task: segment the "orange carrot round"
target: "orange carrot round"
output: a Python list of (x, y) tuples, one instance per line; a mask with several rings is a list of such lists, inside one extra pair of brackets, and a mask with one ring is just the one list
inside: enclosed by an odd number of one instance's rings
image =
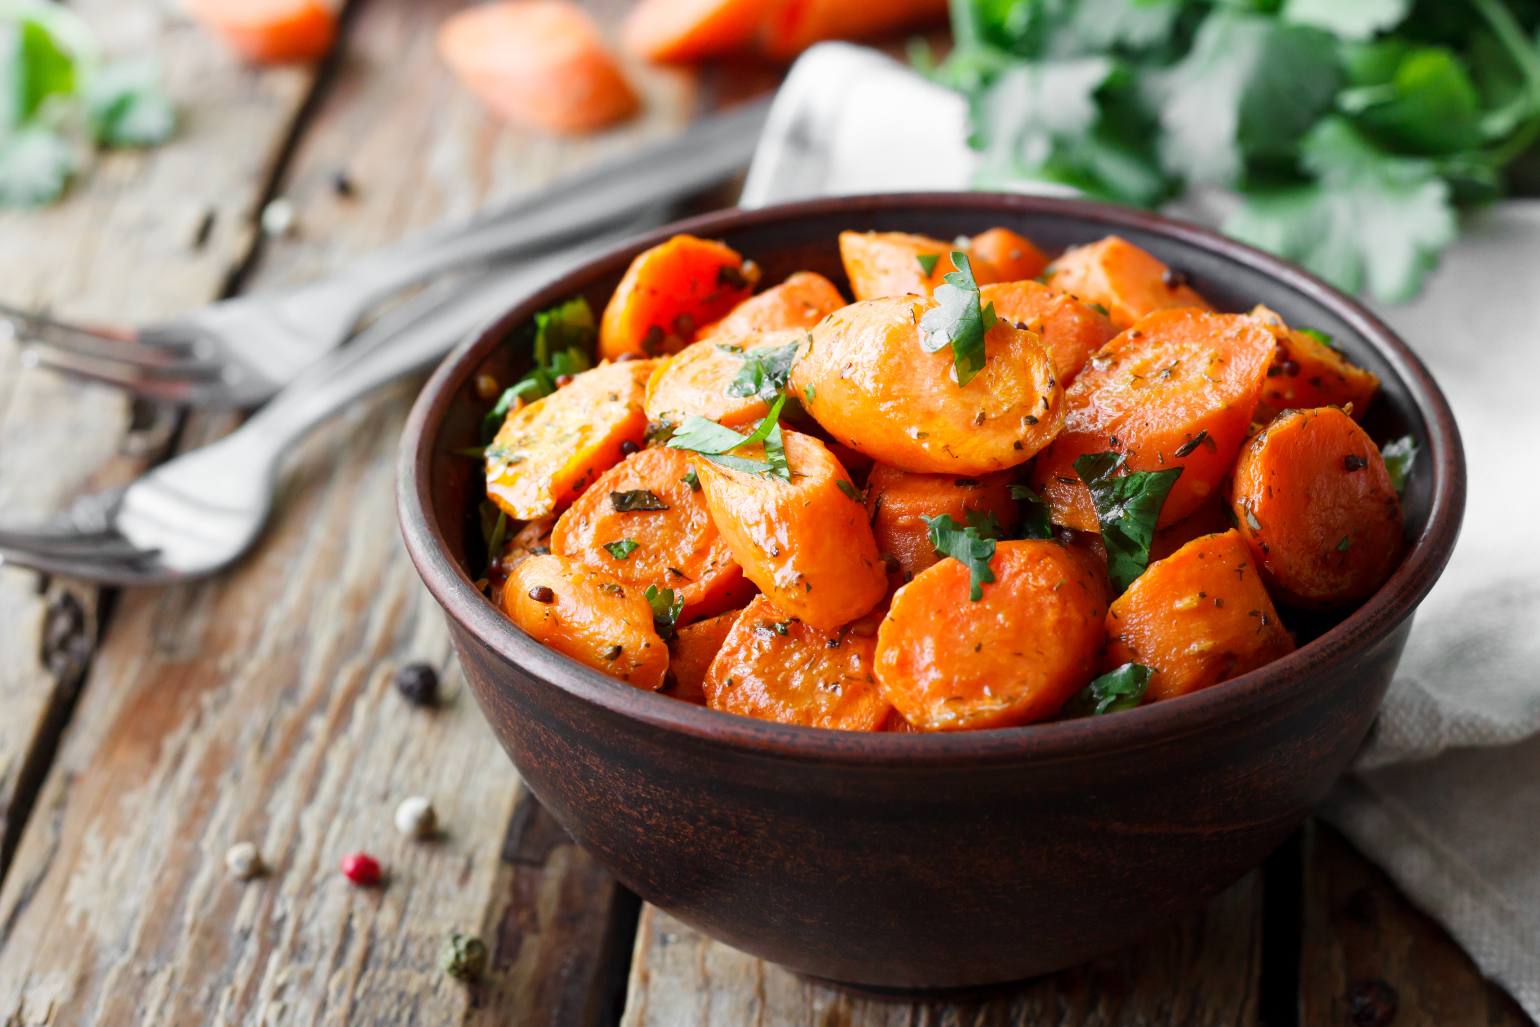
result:
[(973, 236), (969, 242), (968, 251), (972, 257), (990, 266), (998, 277), (994, 280), (1003, 283), (1034, 279), (1044, 272), (1049, 263), (1047, 256), (1026, 237), (1003, 227), (997, 227)]
[(1109, 236), (1094, 243), (1070, 249), (1054, 261), (1045, 274), (1046, 283), (1054, 289), (1073, 295), (1083, 302), (1100, 304), (1119, 331), (1128, 328), (1141, 318), (1158, 310), (1189, 307), (1212, 310), (1207, 301), (1189, 286), (1180, 272), (1169, 267), (1147, 252), (1117, 236)]
[(981, 289), (981, 302), (993, 304), (999, 317), (1038, 335), (1051, 357), (1056, 377), (1067, 387), (1092, 355), (1118, 333), (1106, 315), (1075, 299), (1035, 281), (1021, 280), (985, 285)]
[(599, 351), (605, 359), (614, 360), (624, 355), (651, 355), (676, 352), (695, 340), (698, 330), (726, 315), (749, 296), (756, 270), (726, 244), (678, 234), (636, 256), (604, 309), (599, 330)]
[(1304, 331), (1289, 328), (1275, 312), (1259, 304), (1250, 312), (1273, 332), (1278, 344), (1274, 359), (1268, 370), (1255, 420), (1266, 423), (1285, 410), (1334, 406), (1348, 408), (1354, 420), (1361, 420), (1379, 387), (1378, 376), (1353, 364), (1341, 353)]
[(958, 524), (970, 524), (969, 515), (991, 517), (1003, 530), (1014, 526), (1017, 508), (1009, 492), (1009, 473), (998, 473), (975, 478), (907, 472), (884, 464), (875, 464), (868, 477), (865, 502), (880, 553), (895, 558), (905, 581), (940, 560), (929, 540), (929, 528), (924, 518), (948, 515)]
[(627, 15), (622, 31), (625, 44), (630, 51), (647, 60), (664, 63), (684, 63), (742, 51), (750, 43), (763, 19), (765, 0), (640, 0)]
[(876, 673), (886, 695), (906, 720), (922, 730), (955, 730), (1023, 724), (1051, 717), (1095, 672), (1106, 610), (1106, 594), (1087, 566), (1057, 543), (1044, 540), (998, 542), (990, 565), (995, 581), (982, 585), (982, 600), (970, 601), (971, 571), (956, 559), (941, 560), (898, 590), (878, 633)]
[(1171, 555), (1150, 565), (1111, 605), (1106, 621), (1108, 644), (1102, 666), (1109, 670), (1131, 661), (1153, 669), (1144, 701), (1167, 699), (1203, 689), (1255, 669), (1294, 650), (1293, 640), (1279, 619), (1244, 540), (1235, 530), (1196, 538)]
[(1083, 531), (1099, 530), (1090, 492), (1076, 474), (1074, 461), (1084, 454), (1107, 451), (1124, 453), (1130, 470), (1155, 471), (1177, 467), (1182, 469), (1162, 508), (1158, 525), (1167, 526), (1189, 515), (1218, 490), (1244, 440), (1275, 345), (1272, 335), (1253, 318), (1187, 309), (1153, 313), (1100, 349), (1069, 388), (1064, 431), (1033, 465), (1033, 482), (1051, 506), (1054, 522)]
[(649, 420), (679, 425), (690, 415), (698, 415), (730, 427), (737, 427), (757, 421), (767, 413), (767, 405), (757, 393), (738, 397), (727, 390), (755, 353), (803, 344), (808, 336), (805, 330), (785, 330), (744, 336), (715, 332), (710, 336), (661, 361), (648, 383), (645, 407)]
[(775, 59), (788, 60), (821, 40), (865, 38), (946, 20), (947, 0), (883, 0), (879, 3), (863, 3), (852, 0), (771, 0), (769, 14), (761, 28), (761, 45), (766, 54)]
[(585, 568), (639, 592), (649, 585), (672, 589), (684, 601), (679, 621), (687, 622), (742, 604), (753, 593), (710, 516), (703, 494), (686, 480), (693, 465), (701, 459), (679, 450), (658, 447), (635, 452), (599, 477), (560, 517), (551, 536), (551, 550)]
[[(946, 242), (922, 235), (896, 232), (863, 232), (843, 231), (838, 240), (842, 262), (856, 301), (908, 295), (927, 297), (942, 284), (945, 275), (956, 270), (951, 257), (953, 250), (967, 250), (966, 246)], [(998, 273), (986, 260), (969, 260), (976, 282), (1000, 281)]]
[(810, 328), (829, 314), (846, 304), (835, 285), (817, 272), (794, 272), (781, 283), (743, 301), (720, 321), (701, 332), (702, 338), (715, 337), (728, 341), (756, 334), (781, 330)]
[(700, 705), (706, 705), (704, 685), (709, 667), (722, 647), (729, 633), (743, 611), (735, 609), (679, 628), (674, 639), (669, 643), (670, 659), (664, 692), (674, 698)]
[(336, 35), (337, 19), (333, 8), (323, 0), (187, 0), (187, 10), (197, 21), (220, 35), (228, 45), (248, 61), (266, 64), (317, 60), (327, 53)]
[(820, 630), (785, 612), (763, 595), (756, 597), (738, 617), (707, 672), (704, 687), (707, 704), (713, 709), (787, 724), (857, 731), (880, 731), (886, 724), (893, 709), (873, 678), (874, 637), (851, 629)]
[(1243, 449), (1235, 469), (1230, 501), (1237, 524), (1269, 584), (1294, 604), (1318, 608), (1341, 606), (1367, 597), (1385, 581), (1399, 560), (1404, 547), (1403, 518), (1399, 498), (1377, 446), (1353, 420), (1335, 406), (1317, 409), (1288, 411), (1275, 419)]

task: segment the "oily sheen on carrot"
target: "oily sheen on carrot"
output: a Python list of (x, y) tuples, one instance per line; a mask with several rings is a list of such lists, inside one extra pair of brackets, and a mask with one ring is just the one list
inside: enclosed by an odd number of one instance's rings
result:
[(986, 264), (994, 270), (997, 282), (1012, 282), (1034, 279), (1044, 272), (1049, 263), (1048, 257), (1037, 246), (1024, 236), (1003, 227), (996, 227), (972, 237), (967, 248), (971, 257)]
[(1012, 280), (980, 287), (981, 302), (994, 305), (998, 317), (1037, 334), (1051, 357), (1055, 374), (1062, 385), (1070, 384), (1092, 355), (1118, 333), (1110, 320), (1101, 312), (1063, 293), (1032, 280)]
[(1289, 328), (1279, 315), (1267, 307), (1259, 305), (1250, 312), (1272, 331), (1279, 345), (1269, 370), (1254, 419), (1265, 424), (1284, 410), (1334, 406), (1347, 408), (1354, 420), (1361, 420), (1379, 387), (1378, 376), (1353, 364), (1339, 352), (1308, 333)]
[(264, 64), (317, 60), (328, 51), (336, 35), (336, 12), (325, 0), (187, 0), (186, 7), (194, 19), (223, 38), (228, 45), (248, 61)]
[(885, 694), (907, 722), (924, 731), (957, 730), (1022, 724), (1049, 718), (1094, 675), (1106, 611), (1106, 594), (1087, 566), (1058, 543), (1041, 539), (999, 542), (990, 565), (996, 581), (982, 585), (982, 600), (970, 601), (970, 570), (954, 558), (942, 559), (898, 590), (878, 633), (876, 673)]
[(882, 731), (893, 710), (873, 676), (875, 640), (869, 630), (817, 629), (775, 606), (765, 595), (757, 596), (739, 616), (711, 664), (703, 686), (707, 704), (713, 709), (787, 724), (857, 731)]
[(643, 689), (656, 690), (663, 686), (669, 651), (655, 629), (650, 605), (639, 590), (625, 588), (609, 578), (591, 572), (557, 555), (543, 555), (524, 560), (513, 569), (503, 593), (503, 609), (513, 622), (539, 642), (597, 670)]
[(1009, 493), (1009, 473), (999, 473), (977, 477), (912, 473), (884, 464), (875, 464), (868, 477), (866, 495), (868, 514), (880, 552), (895, 559), (905, 581), (940, 560), (929, 540), (929, 529), (925, 519), (948, 514), (957, 524), (969, 524), (969, 514), (992, 516), (1002, 529), (1009, 530), (1015, 523), (1016, 505)]
[(1000, 320), (985, 334), (985, 367), (965, 385), (958, 385), (948, 348), (929, 354), (921, 347), (919, 324), (931, 303), (908, 296), (857, 302), (830, 315), (811, 330), (809, 346), (792, 369), (791, 380), (808, 413), (837, 440), (881, 462), (912, 471), (974, 476), (1023, 464), (1053, 439), (1063, 422), (1065, 403), (1048, 354), (1036, 335)]
[(796, 432), (782, 432), (791, 481), (725, 467), (703, 459), (695, 463), (711, 516), (745, 575), (787, 613), (820, 630), (834, 630), (874, 608), (886, 593), (886, 575), (858, 492), (841, 465), (818, 439)]
[(676, 352), (695, 340), (698, 330), (728, 314), (750, 294), (754, 272), (734, 250), (722, 243), (681, 234), (649, 249), (634, 258), (603, 312), (599, 332), (599, 350), (604, 359), (614, 360), (626, 355), (651, 355)]
[(1335, 406), (1282, 413), (1245, 446), (1236, 465), (1230, 500), (1236, 522), (1268, 584), (1290, 603), (1313, 608), (1335, 607), (1361, 600), (1379, 588), (1397, 564), (1404, 547), (1403, 516), (1399, 499), (1378, 447), (1356, 422)]
[(837, 288), (825, 277), (815, 272), (794, 272), (782, 282), (742, 302), (720, 321), (704, 330), (701, 337), (719, 337), (728, 341), (760, 333), (789, 329), (808, 329), (845, 304)]
[(652, 361), (629, 361), (586, 370), (556, 392), (510, 412), (486, 453), (487, 492), (490, 499), (514, 519), (527, 520), (548, 515), (562, 508), (600, 474), (619, 461), (625, 444), (641, 445), (647, 428), (643, 406), (645, 382), (653, 370)]
[(801, 345), (807, 337), (805, 330), (786, 330), (734, 336), (717, 333), (669, 357), (662, 358), (648, 382), (645, 406), (648, 418), (653, 422), (680, 424), (690, 415), (698, 415), (730, 427), (737, 427), (756, 422), (767, 413), (768, 407), (758, 395), (736, 396), (729, 393), (728, 388), (757, 350), (772, 349), (788, 345)]
[(688, 622), (745, 603), (753, 592), (711, 519), (703, 494), (686, 481), (696, 457), (679, 450), (657, 447), (634, 453), (596, 479), (560, 517), (551, 536), (551, 550), (579, 565), (640, 593), (649, 585), (672, 589), (684, 601), (679, 621)]
[(663, 63), (684, 63), (737, 52), (748, 48), (768, 12), (769, 0), (640, 0), (627, 15), (622, 31), (624, 43), (630, 51), (647, 60)]
[(567, 0), (502, 0), (466, 7), (444, 20), (438, 35), (439, 53), (453, 72), (496, 116), (524, 127), (556, 133), (586, 133), (629, 117), (638, 109), (637, 97), (586, 11)]
[(1146, 690), (1145, 702), (1167, 699), (1197, 691), (1255, 669), (1294, 650), (1293, 640), (1280, 622), (1248, 547), (1237, 531), (1231, 530), (1195, 539), (1167, 557), (1152, 564), (1111, 605), (1106, 621), (1108, 643), (1102, 666), (1109, 670), (1132, 661), (1154, 670)]
[(708, 670), (743, 610), (732, 610), (679, 628), (674, 639), (669, 643), (670, 659), (664, 692), (674, 698), (702, 705), (706, 703), (704, 685)]
[[(955, 270), (950, 254), (960, 246), (926, 236), (899, 232), (865, 232), (843, 231), (838, 238), (841, 259), (855, 299), (864, 300), (909, 295), (929, 296), (943, 281), (944, 275)], [(986, 260), (969, 260), (977, 282), (999, 281), (999, 276)]]
[(1101, 304), (1117, 329), (1125, 329), (1141, 318), (1158, 310), (1189, 307), (1212, 310), (1207, 301), (1187, 284), (1184, 276), (1142, 249), (1117, 236), (1109, 236), (1097, 242), (1070, 249), (1054, 261), (1046, 273), (1046, 282), (1051, 288), (1071, 294), (1084, 302)]
[(1129, 469), (1146, 472), (1179, 467), (1182, 472), (1168, 494), (1158, 524), (1171, 525), (1194, 511), (1217, 492), (1244, 440), (1274, 348), (1274, 337), (1254, 318), (1183, 309), (1151, 313), (1097, 352), (1068, 389), (1064, 431), (1033, 465), (1033, 483), (1050, 504), (1054, 522), (1083, 531), (1098, 530), (1097, 516), (1088, 490), (1075, 473), (1075, 460), (1084, 454), (1106, 451), (1125, 453)]

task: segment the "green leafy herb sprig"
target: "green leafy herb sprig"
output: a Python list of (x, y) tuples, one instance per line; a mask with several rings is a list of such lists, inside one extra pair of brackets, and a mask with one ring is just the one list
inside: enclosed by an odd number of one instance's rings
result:
[(920, 343), (925, 352), (934, 353), (950, 345), (958, 385), (965, 385), (984, 368), (985, 360), (985, 335), (998, 319), (992, 303), (981, 304), (980, 290), (966, 254), (956, 250), (950, 255), (955, 269), (943, 276), (943, 284), (934, 291), (935, 305), (920, 320)]
[(1153, 672), (1152, 668), (1136, 663), (1126, 663), (1113, 670), (1099, 676), (1072, 697), (1064, 707), (1064, 715), (1072, 717), (1100, 715), (1136, 707), (1140, 704)]
[(977, 602), (982, 600), (982, 584), (996, 581), (990, 562), (994, 557), (999, 528), (992, 517), (987, 519), (970, 516), (968, 526), (960, 525), (946, 513), (935, 517), (925, 517), (930, 542), (938, 556), (955, 558), (969, 569), (970, 577), (970, 601)]
[(163, 142), (173, 133), (176, 119), (172, 104), (159, 87), (155, 66), (145, 61), (104, 62), (92, 31), (80, 17), (57, 4), (38, 0), (0, 0), (0, 206), (30, 207), (48, 204), (61, 196), (73, 178), (85, 168), (98, 148), (144, 147)]
[(1232, 235), (1304, 264), (1344, 288), (1394, 300), (1411, 296), (1457, 232), (1456, 212), (1511, 191), (1540, 192), (1540, 5), (1516, 0), (1043, 0), (951, 0), (956, 47), (935, 74), (969, 97), (973, 145), (981, 152), (981, 186), (1035, 178), (1129, 205), (1154, 206), (1197, 189), (1217, 187), (1237, 192), (1239, 203), (1223, 227)]
[(596, 321), (591, 307), (584, 297), (576, 297), (536, 314), (531, 369), (517, 382), (503, 391), (494, 407), (486, 414), (483, 423), (483, 436), (489, 438), (495, 434), (509, 410), (519, 401), (531, 402), (556, 392), (558, 378), (591, 369), (593, 348), (597, 335)]
[(1090, 491), (1108, 558), (1108, 574), (1113, 588), (1120, 593), (1144, 571), (1149, 561), (1149, 553), (1161, 509), (1170, 490), (1181, 473), (1181, 467), (1152, 472), (1138, 471), (1126, 473), (1125, 458), (1120, 453), (1102, 452), (1080, 456), (1074, 463), (1076, 472)]
[[(790, 473), (778, 420), (786, 401), (785, 393), (777, 393), (767, 413), (748, 436), (696, 414), (688, 417), (667, 442), (668, 447), (698, 453), (707, 459), (722, 466), (748, 473), (772, 476), (789, 482)], [(764, 444), (764, 459), (760, 460), (734, 455), (732, 451), (758, 444)]]
[(740, 398), (757, 397), (768, 405), (774, 402), (786, 388), (792, 366), (797, 357), (801, 343), (793, 342), (782, 345), (762, 347), (737, 354), (743, 358), (743, 367), (725, 389), (727, 395)]

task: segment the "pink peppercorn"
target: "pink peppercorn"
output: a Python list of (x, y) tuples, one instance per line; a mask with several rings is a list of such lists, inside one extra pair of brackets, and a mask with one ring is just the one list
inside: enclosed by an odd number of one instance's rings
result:
[(363, 887), (372, 887), (380, 882), (382, 874), (379, 862), (368, 854), (361, 852), (345, 855), (341, 862), (341, 871), (353, 884)]

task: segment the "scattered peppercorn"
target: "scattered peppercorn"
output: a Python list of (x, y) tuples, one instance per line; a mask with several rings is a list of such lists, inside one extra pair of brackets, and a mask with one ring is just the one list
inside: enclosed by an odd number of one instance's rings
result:
[(633, 441), (628, 439), (621, 442), (620, 451), (623, 456), (628, 456), (637, 452), (640, 447)]
[(443, 969), (448, 975), (462, 981), (472, 981), (478, 979), (484, 971), (488, 953), (485, 945), (478, 937), (452, 932), (442, 954), (440, 962)]
[(1162, 272), (1162, 282), (1169, 289), (1173, 290), (1190, 284), (1189, 275), (1183, 270), (1169, 266)]
[(239, 842), (228, 849), (223, 860), (230, 875), (239, 881), (246, 881), (262, 875), (266, 870), (256, 846), (250, 842)]
[(532, 588), (528, 591), (529, 598), (536, 602), (544, 604), (552, 604), (555, 600), (555, 594), (553, 589), (548, 586), (543, 585), (539, 585)]
[(1385, 1027), (1393, 1021), (1398, 1010), (1398, 994), (1386, 981), (1376, 979), (1359, 982), (1350, 987), (1345, 997), (1347, 1002), (1350, 1022), (1356, 1027)]
[(436, 813), (430, 801), (422, 796), (409, 796), (399, 803), (394, 814), (394, 824), (400, 834), (409, 838), (422, 839), (430, 838), (436, 834), (438, 825)]
[(394, 683), (397, 690), (406, 700), (416, 706), (423, 707), (435, 706), (438, 701), (439, 678), (437, 672), (431, 665), (421, 662), (413, 662), (400, 667), (395, 674)]
[(344, 856), (340, 865), (341, 872), (354, 884), (361, 887), (372, 887), (378, 885), (382, 878), (382, 871), (379, 862), (367, 853), (357, 852)]

